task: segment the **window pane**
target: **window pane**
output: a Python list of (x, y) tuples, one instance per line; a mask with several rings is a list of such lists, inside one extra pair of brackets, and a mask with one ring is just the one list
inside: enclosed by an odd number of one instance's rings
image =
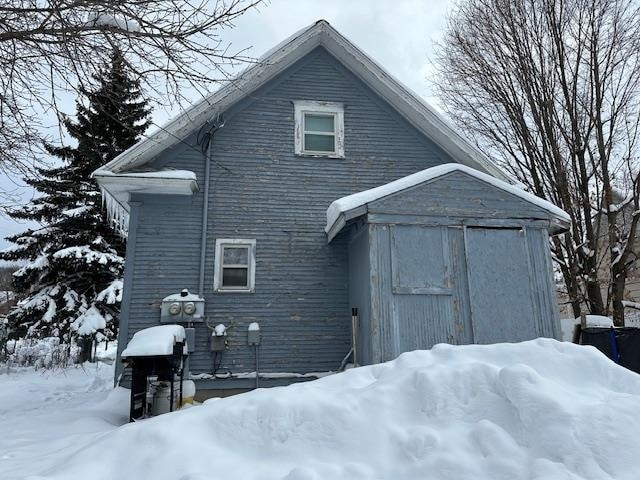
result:
[(304, 149), (307, 151), (330, 152), (335, 152), (335, 137), (330, 135), (323, 135), (305, 134), (305, 142)]
[(248, 287), (248, 268), (223, 268), (223, 276), (222, 287)]
[(325, 132), (330, 133), (334, 133), (334, 115), (329, 115), (305, 114), (305, 131)]
[(237, 264), (244, 265), (248, 265), (248, 247), (233, 247), (225, 246), (223, 256), (223, 264), (228, 265)]

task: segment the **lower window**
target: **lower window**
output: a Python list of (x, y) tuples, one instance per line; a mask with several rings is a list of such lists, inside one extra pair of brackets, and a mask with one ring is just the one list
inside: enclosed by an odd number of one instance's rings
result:
[(218, 292), (253, 292), (255, 289), (255, 247), (256, 243), (255, 239), (217, 239), (215, 249), (214, 290)]

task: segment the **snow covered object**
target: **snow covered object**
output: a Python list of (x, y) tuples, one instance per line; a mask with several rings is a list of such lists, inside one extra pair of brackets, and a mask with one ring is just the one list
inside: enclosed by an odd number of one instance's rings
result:
[(96, 77), (95, 89), (81, 89), (83, 96), (76, 103), (76, 121), (68, 118), (62, 122), (69, 134), (78, 144), (74, 147), (45, 145), (47, 152), (63, 161), (61, 165), (39, 169), (40, 178), (25, 178), (26, 182), (42, 194), (28, 205), (11, 213), (12, 218), (36, 221), (43, 226), (7, 238), (16, 245), (0, 253), (0, 259), (29, 262), (13, 274), (13, 281), (16, 291), (27, 296), (8, 317), (13, 337), (57, 337), (66, 342), (76, 337), (97, 335), (98, 339), (112, 339), (116, 337), (121, 298), (125, 243), (112, 223), (107, 222), (99, 188), (91, 176), (91, 172), (135, 143), (148, 126), (150, 109), (142, 98), (139, 83), (128, 74), (122, 54), (116, 50), (111, 61)]

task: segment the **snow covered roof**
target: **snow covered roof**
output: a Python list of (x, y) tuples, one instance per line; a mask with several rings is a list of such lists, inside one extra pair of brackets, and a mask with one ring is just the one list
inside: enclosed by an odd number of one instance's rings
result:
[(369, 203), (456, 171), (463, 172), (520, 198), (545, 210), (555, 217), (563, 224), (567, 224), (571, 221), (569, 215), (561, 209), (553, 204), (515, 186), (469, 167), (461, 164), (450, 163), (426, 169), (378, 187), (343, 197), (331, 203), (326, 213), (327, 219), (325, 230), (329, 236), (329, 241), (340, 231), (345, 222), (362, 214), (359, 209)]
[(183, 112), (155, 133), (137, 143), (110, 162), (94, 172), (96, 178), (105, 172), (118, 173), (143, 165), (164, 150), (186, 139), (188, 135), (214, 117), (256, 90), (317, 47), (323, 47), (385, 100), (419, 130), (459, 162), (481, 170), (508, 181), (507, 176), (471, 144), (467, 141), (431, 107), (415, 93), (402, 84), (361, 50), (338, 32), (326, 20), (320, 20), (296, 33), (263, 55), (257, 63), (250, 66), (234, 79)]
[(185, 331), (183, 326), (179, 325), (161, 325), (144, 329), (136, 332), (121, 355), (121, 358), (137, 357), (142, 356), (155, 356), (172, 355), (175, 343), (185, 342)]

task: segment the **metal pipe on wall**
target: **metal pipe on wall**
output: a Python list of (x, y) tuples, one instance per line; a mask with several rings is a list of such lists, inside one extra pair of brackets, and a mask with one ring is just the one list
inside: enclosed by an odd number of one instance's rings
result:
[(255, 389), (259, 388), (259, 369), (258, 350), (258, 344), (254, 345), (255, 351), (255, 362), (256, 378)]
[(357, 366), (357, 342), (358, 320), (358, 308), (352, 308), (352, 340), (353, 362), (354, 366)]
[[(212, 155), (212, 146), (215, 133), (225, 125), (220, 113), (213, 118), (213, 124), (207, 132), (203, 134), (202, 141), (203, 152), (205, 159), (204, 186), (203, 193), (202, 224), (199, 277), (198, 290), (198, 294), (202, 299), (204, 295), (205, 264), (206, 258), (206, 246), (208, 223), (209, 199), (210, 175)], [(201, 131), (202, 133), (209, 122), (207, 122)]]
[(205, 263), (206, 255), (206, 242), (208, 218), (209, 193), (210, 175), (211, 151), (212, 137), (208, 140), (205, 157), (204, 188), (203, 194), (202, 223), (201, 241), (200, 262), (198, 290), (198, 295), (203, 299), (204, 291)]

